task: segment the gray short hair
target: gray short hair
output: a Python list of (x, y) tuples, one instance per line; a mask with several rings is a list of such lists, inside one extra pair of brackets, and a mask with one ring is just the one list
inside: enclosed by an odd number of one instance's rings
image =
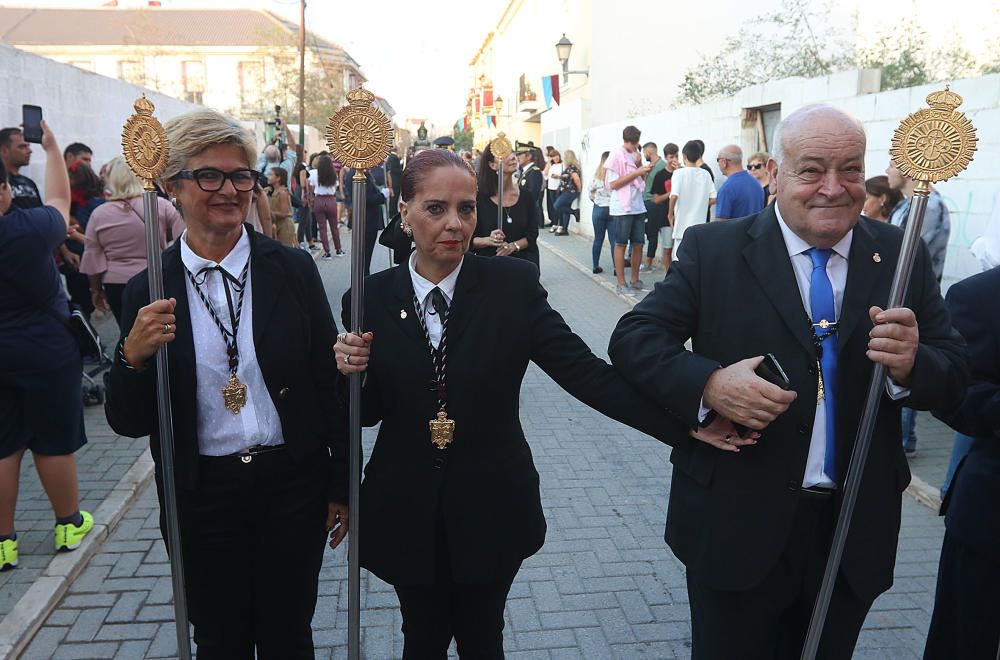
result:
[(718, 157), (735, 163), (742, 164), (743, 160), (743, 156), (742, 149), (735, 145), (731, 145), (719, 151)]
[(185, 168), (188, 160), (210, 147), (221, 144), (233, 144), (243, 148), (249, 169), (256, 167), (257, 156), (255, 143), (251, 133), (235, 120), (225, 116), (214, 110), (203, 109), (192, 111), (171, 119), (164, 123), (169, 147), (168, 162), (160, 181), (168, 181)]
[(819, 114), (828, 114), (836, 116), (846, 123), (855, 126), (866, 137), (866, 133), (863, 125), (858, 119), (846, 112), (829, 104), (816, 103), (804, 106), (794, 111), (780, 122), (775, 130), (772, 141), (772, 157), (780, 168), (785, 154), (784, 136), (787, 132), (796, 130), (803, 122)]

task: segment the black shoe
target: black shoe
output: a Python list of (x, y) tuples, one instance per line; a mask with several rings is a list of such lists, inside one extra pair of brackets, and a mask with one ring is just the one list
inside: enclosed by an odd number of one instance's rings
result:
[(603, 270), (604, 269), (599, 266), (598, 266), (594, 268), (592, 272), (595, 274), (600, 274), (604, 272)]

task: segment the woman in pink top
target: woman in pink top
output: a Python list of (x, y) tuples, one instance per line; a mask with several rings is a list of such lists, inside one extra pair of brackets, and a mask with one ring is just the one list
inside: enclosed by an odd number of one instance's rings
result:
[[(121, 155), (111, 162), (107, 182), (109, 195), (106, 203), (94, 210), (86, 229), (86, 245), (79, 270), (89, 276), (92, 299), (95, 308), (105, 312), (109, 309), (120, 324), (121, 302), (125, 285), (132, 276), (147, 268), (143, 203), (143, 184), (132, 173)], [(161, 249), (180, 236), (185, 227), (177, 210), (165, 199), (157, 198)]]

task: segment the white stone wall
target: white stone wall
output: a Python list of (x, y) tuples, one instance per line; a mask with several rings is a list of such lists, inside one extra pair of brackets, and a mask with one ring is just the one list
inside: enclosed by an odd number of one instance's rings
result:
[[(571, 135), (571, 145), (555, 145), (559, 148), (577, 148), (582, 161), (582, 170), (588, 182), (602, 151), (621, 145), (621, 130), (630, 123), (640, 128), (643, 141), (651, 140), (660, 145), (673, 141), (681, 146), (688, 140), (698, 138), (706, 143), (705, 161), (715, 168), (715, 155), (723, 145), (742, 142), (741, 113), (743, 109), (780, 103), (783, 116), (808, 103), (826, 102), (842, 108), (858, 117), (865, 125), (868, 135), (866, 167), (868, 177), (883, 173), (887, 165), (891, 136), (902, 118), (921, 107), (926, 107), (925, 96), (943, 87), (937, 84), (872, 94), (859, 94), (862, 84), (862, 72), (849, 71), (822, 78), (779, 80), (748, 88), (731, 97), (696, 106), (689, 106), (662, 113), (632, 118), (596, 126)], [(961, 108), (971, 119), (978, 131), (978, 150), (970, 167), (958, 178), (937, 185), (951, 213), (952, 226), (945, 269), (945, 285), (978, 272), (980, 267), (967, 250), (974, 239), (984, 234), (990, 217), (994, 195), (1000, 187), (1000, 74), (955, 81), (951, 88), (966, 99)], [(580, 230), (592, 235), (590, 200), (584, 200)], [(553, 116), (552, 126), (571, 123)], [(543, 115), (543, 135), (549, 126), (549, 119)], [(745, 153), (752, 151), (752, 145), (743, 144)], [(717, 186), (723, 178), (717, 172)]]
[[(127, 118), (134, 112), (132, 104), (144, 92), (156, 107), (155, 114), (161, 122), (190, 110), (200, 107), (114, 79), (51, 60), (0, 44), (0, 87), (4, 92), (0, 97), (0, 127), (18, 126), (22, 121), (21, 104), (34, 104), (42, 107), (44, 117), (63, 148), (73, 142), (83, 142), (94, 150), (95, 169), (121, 153), (121, 132)], [(35, 181), (44, 192), (44, 153), (39, 145), (33, 145), (32, 162), (21, 171)]]

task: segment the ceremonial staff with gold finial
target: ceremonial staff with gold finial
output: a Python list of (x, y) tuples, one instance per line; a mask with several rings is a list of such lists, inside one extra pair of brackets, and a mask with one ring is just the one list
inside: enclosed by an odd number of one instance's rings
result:
[[(363, 331), (364, 279), (366, 275), (365, 253), (366, 217), (366, 194), (368, 170), (377, 166), (387, 158), (393, 143), (393, 130), (389, 118), (374, 105), (375, 95), (359, 86), (347, 93), (348, 104), (330, 118), (326, 134), (327, 144), (332, 154), (347, 167), (354, 170), (352, 185), (353, 199), (351, 291), (351, 331), (360, 335)], [(361, 434), (361, 405), (362, 373), (350, 375), (349, 448), (349, 517), (351, 528), (348, 543), (349, 575), (349, 588), (348, 657), (352, 660), (360, 659), (360, 567), (358, 533), (362, 455)]]
[(497, 136), (490, 144), (490, 149), (497, 164), (498, 184), (497, 199), (498, 197), (497, 210), (497, 229), (503, 234), (504, 196), (504, 160), (514, 151), (510, 140), (506, 138), (505, 133), (501, 132)]
[[(144, 95), (133, 104), (136, 113), (129, 117), (123, 129), (122, 138), (123, 154), (131, 170), (144, 183), (143, 206), (150, 301), (162, 300), (164, 296), (157, 197), (154, 180), (162, 174), (168, 162), (169, 147), (166, 134), (161, 124), (153, 115), (154, 106)], [(172, 580), (176, 632), (179, 658), (186, 660), (192, 658), (188, 630), (188, 615), (174, 469), (174, 444), (167, 345), (163, 345), (156, 351), (156, 376), (159, 434), (163, 488), (164, 511), (168, 533), (168, 546)]]
[[(897, 265), (885, 310), (901, 307), (907, 292), (921, 236), (922, 225), (932, 184), (952, 178), (967, 168), (976, 149), (976, 132), (970, 120), (956, 109), (964, 99), (947, 87), (942, 91), (932, 93), (925, 99), (930, 107), (921, 109), (905, 118), (895, 132), (890, 153), (896, 167), (916, 182)], [(865, 409), (859, 425), (843, 490), (843, 496), (823, 579), (813, 612), (801, 657), (805, 660), (812, 660), (816, 657), (838, 574), (867, 459), (881, 399), (886, 387), (887, 368), (878, 362), (874, 368), (868, 389)]]

